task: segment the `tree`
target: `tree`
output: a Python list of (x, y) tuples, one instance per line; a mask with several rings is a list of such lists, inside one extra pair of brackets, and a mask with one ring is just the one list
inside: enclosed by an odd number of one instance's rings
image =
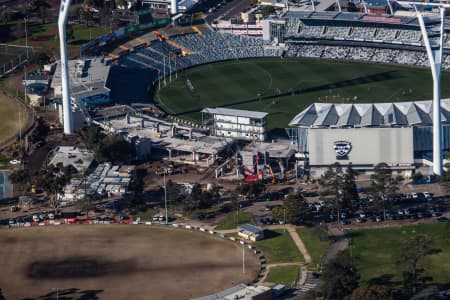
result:
[[(440, 183), (443, 188), (444, 188), (447, 193), (450, 192), (450, 163), (446, 163), (445, 165), (446, 171), (442, 175), (440, 179)], [(448, 156), (445, 158), (449, 159), (450, 157), (447, 157), (450, 155), (446, 155)]]
[(9, 180), (14, 184), (20, 185), (20, 189), (22, 194), (23, 195), (28, 188), (31, 181), (32, 174), (30, 173), (29, 169), (18, 169), (10, 174), (9, 176)]
[(236, 188), (236, 192), (242, 195), (254, 198), (260, 195), (265, 189), (265, 187), (263, 183), (258, 181), (258, 182), (247, 183), (243, 183), (237, 186)]
[(279, 221), (284, 221), (284, 220), (288, 223), (294, 224), (301, 219), (305, 219), (309, 218), (311, 213), (310, 209), (306, 206), (306, 202), (304, 198), (296, 194), (289, 194), (283, 201), (283, 207), (277, 207), (272, 210), (272, 214), (273, 218)]
[(20, 22), (17, 23), (11, 27), (11, 31), (10, 33), (12, 37), (17, 38), (21, 38), (25, 37), (25, 27), (24, 23)]
[(386, 163), (378, 163), (374, 169), (374, 173), (370, 176), (371, 182), (369, 193), (373, 198), (375, 205), (379, 208), (386, 209), (390, 205), (392, 201), (395, 197), (397, 193), (399, 184), (402, 179), (401, 177), (395, 177), (392, 175), (392, 171)]
[(397, 259), (397, 263), (402, 266), (407, 270), (403, 273), (404, 283), (405, 287), (411, 290), (412, 294), (415, 294), (417, 289), (420, 278), (420, 274), (423, 272), (423, 268), (419, 268), (419, 262), (425, 257), (434, 254), (439, 251), (431, 247), (431, 240), (427, 236), (423, 235), (417, 235), (412, 237), (405, 241), (399, 252), (399, 255)]
[(389, 300), (393, 299), (393, 291), (391, 287), (383, 285), (367, 285), (367, 284), (359, 287), (353, 291), (351, 298), (351, 300)]
[(352, 295), (353, 291), (358, 287), (358, 282), (360, 277), (356, 270), (351, 257), (348, 251), (340, 251), (337, 256), (332, 259), (326, 264), (322, 276), (323, 282), (321, 289), (323, 295), (325, 299), (336, 300), (344, 299)]
[(41, 23), (44, 24), (46, 23), (46, 19), (48, 16), (48, 7), (45, 5), (39, 7), (39, 15), (41, 19)]
[(0, 300), (5, 300), (5, 296), (4, 298), (2, 290), (0, 287)]
[(40, 51), (37, 51), (33, 52), (30, 58), (30, 63), (40, 65), (38, 66), (42, 66), (46, 64), (50, 61), (50, 57), (45, 53)]
[(7, 23), (11, 20), (11, 16), (9, 12), (5, 10), (2, 10), (0, 13), (0, 23), (6, 24)]
[(74, 32), (73, 25), (71, 24), (67, 24), (66, 29), (66, 35), (67, 39), (69, 42), (74, 39)]
[(114, 135), (104, 137), (101, 141), (96, 152), (96, 158), (102, 162), (109, 161), (117, 163), (123, 163), (128, 164), (132, 162), (136, 157), (136, 151), (135, 146), (128, 142), (122, 137)]
[(144, 169), (137, 169), (136, 171), (135, 169), (133, 176), (133, 180), (131, 183), (130, 187), (132, 191), (132, 197), (131, 202), (135, 205), (141, 205), (143, 202), (143, 198), (144, 182), (143, 180), (146, 174), (146, 170)]
[(320, 193), (321, 197), (326, 203), (338, 216), (339, 221), (339, 210), (344, 209), (350, 209), (352, 206), (352, 200), (356, 200), (358, 197), (355, 180), (355, 174), (356, 174), (351, 165), (350, 164), (345, 173), (339, 163), (335, 163), (328, 168), (324, 175), (320, 178), (319, 183), (321, 187), (321, 191)]
[(72, 5), (70, 8), (70, 17), (73, 18), (77, 18), (79, 22), (80, 21), (81, 15), (83, 10), (81, 5)]
[(127, 9), (128, 7), (128, 2), (125, 0), (115, 0), (116, 7), (122, 9)]
[(86, 22), (86, 26), (89, 26), (89, 22), (91, 21), (93, 17), (91, 12), (89, 10), (83, 9), (82, 9), (80, 13), (80, 19), (85, 21)]
[(79, 199), (76, 204), (77, 204), (77, 206), (82, 212), (86, 212), (86, 218), (89, 219), (89, 212), (93, 210), (94, 210), (95, 206), (93, 195), (85, 194), (83, 198)]
[(264, 18), (265, 17), (269, 15), (274, 13), (275, 11), (274, 7), (270, 6), (264, 6), (262, 10), (262, 14)]

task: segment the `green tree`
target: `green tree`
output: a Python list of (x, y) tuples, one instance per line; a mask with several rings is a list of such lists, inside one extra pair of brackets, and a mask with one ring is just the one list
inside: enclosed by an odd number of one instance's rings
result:
[(7, 23), (11, 20), (11, 16), (9, 12), (5, 10), (2, 10), (0, 13), (0, 23), (6, 24)]
[(82, 9), (80, 13), (80, 19), (84, 21), (85, 21), (86, 26), (89, 26), (89, 22), (93, 19), (93, 15), (92, 14), (89, 10), (83, 9)]
[(262, 10), (262, 14), (264, 18), (265, 17), (269, 15), (274, 13), (275, 11), (274, 7), (270, 6), (264, 6)]
[(115, 0), (115, 4), (117, 8), (127, 9), (128, 7), (128, 2), (125, 0)]
[(39, 15), (41, 19), (41, 23), (44, 24), (46, 23), (46, 19), (48, 16), (48, 7), (45, 5), (43, 5), (39, 7)]
[(3, 296), (3, 292), (1, 288), (0, 289), (0, 300), (5, 300), (5, 297)]
[(405, 287), (411, 291), (413, 295), (416, 293), (419, 281), (421, 280), (420, 275), (424, 271), (423, 268), (419, 268), (419, 264), (422, 259), (427, 256), (434, 254), (438, 252), (438, 250), (431, 247), (431, 240), (427, 236), (423, 235), (417, 235), (410, 238), (404, 242), (402, 247), (397, 258), (397, 263), (405, 268), (407, 270), (403, 273), (404, 283)]
[(40, 51), (34, 51), (31, 56), (30, 59), (30, 63), (40, 65), (38, 66), (42, 66), (46, 64), (50, 61), (50, 57), (45, 53)]
[[(444, 172), (443, 173), (440, 179), (440, 183), (447, 193), (450, 192), (450, 163), (446, 163), (444, 167), (448, 170)], [(447, 155), (446, 159), (450, 159), (449, 155)]]
[(339, 163), (335, 163), (328, 168), (324, 175), (320, 178), (319, 182), (321, 189), (320, 195), (322, 200), (326, 202), (327, 206), (338, 215), (338, 221), (339, 219), (339, 210), (352, 208), (352, 200), (356, 200), (358, 196), (356, 188), (355, 177), (355, 172), (350, 165), (344, 173), (342, 167)]
[(79, 22), (81, 18), (82, 10), (83, 10), (81, 5), (71, 5), (70, 10), (70, 17), (78, 19)]
[(66, 35), (67, 39), (69, 42), (73, 40), (74, 38), (74, 32), (73, 25), (71, 24), (67, 24), (66, 29)]
[(386, 209), (390, 206), (398, 191), (398, 186), (402, 179), (401, 177), (395, 177), (392, 175), (392, 171), (386, 163), (378, 163), (374, 169), (374, 173), (370, 176), (371, 182), (369, 193), (373, 198), (375, 205), (379, 208)]
[(131, 183), (130, 187), (132, 191), (132, 197), (131, 202), (135, 205), (137, 206), (143, 204), (144, 178), (146, 174), (146, 170), (144, 169), (136, 169), (133, 174), (133, 179)]
[(89, 212), (95, 209), (95, 204), (93, 195), (85, 194), (84, 197), (78, 200), (77, 201), (77, 206), (82, 212), (86, 212), (86, 218), (89, 219)]
[(352, 300), (389, 300), (393, 299), (393, 291), (391, 287), (384, 285), (369, 285), (365, 284), (355, 289), (352, 294), (351, 299)]
[(282, 221), (286, 220), (286, 224), (287, 223), (295, 224), (299, 219), (307, 219), (310, 217), (311, 213), (310, 209), (307, 207), (306, 202), (304, 198), (296, 194), (289, 194), (283, 201), (283, 206), (274, 208), (272, 211), (273, 218), (277, 220)]
[(336, 300), (346, 299), (346, 298), (351, 296), (353, 292), (358, 286), (358, 282), (360, 277), (353, 263), (353, 261), (348, 251), (340, 251), (338, 255), (329, 261), (325, 266), (322, 276), (323, 283), (321, 289), (323, 295), (325, 299)]
[(236, 192), (244, 196), (248, 196), (249, 197), (254, 198), (260, 195), (265, 189), (265, 185), (261, 182), (257, 181), (259, 182), (246, 183), (242, 183), (236, 187)]
[(107, 136), (101, 140), (101, 142), (94, 148), (97, 148), (96, 153), (96, 157), (98, 161), (103, 162), (108, 161), (116, 163), (121, 163), (128, 164), (135, 160), (136, 156), (136, 150), (134, 145), (128, 142), (122, 137), (114, 135), (110, 135), (112, 136)]
[(13, 172), (9, 175), (9, 179), (13, 184), (21, 186), (20, 187), (20, 188), (22, 195), (27, 191), (31, 183), (32, 174), (30, 173), (29, 169), (18, 169)]

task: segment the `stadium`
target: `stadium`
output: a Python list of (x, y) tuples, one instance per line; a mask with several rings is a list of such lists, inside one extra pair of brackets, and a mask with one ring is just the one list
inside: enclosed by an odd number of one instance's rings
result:
[[(148, 102), (149, 98), (167, 114), (201, 124), (201, 111), (206, 107), (224, 107), (269, 112), (267, 119), (270, 139), (289, 136), (307, 166), (311, 166), (311, 175), (321, 175), (324, 167), (337, 160), (344, 164), (352, 163), (357, 168), (370, 171), (377, 163), (386, 162), (408, 176), (420, 167), (422, 173), (429, 174), (431, 127), (431, 103), (411, 102), (432, 99), (432, 85), (428, 60), (417, 17), (377, 16), (359, 13), (339, 12), (305, 12), (289, 11), (280, 17), (272, 17), (263, 21), (263, 30), (250, 35), (229, 33), (196, 26), (187, 28), (185, 33), (171, 35), (154, 32), (138, 39), (135, 44), (122, 46), (120, 52), (112, 54), (114, 60), (106, 85), (110, 90), (111, 102), (124, 104)], [(356, 145), (360, 141), (362, 128), (378, 136), (387, 134), (390, 138), (371, 148), (375, 155), (363, 158), (358, 155), (349, 155), (344, 159), (335, 155), (331, 141), (318, 141), (325, 131), (330, 130), (330, 136), (343, 136), (332, 142), (343, 141)], [(443, 70), (450, 68), (449, 46), (450, 42), (449, 28), (445, 28), (443, 62)], [(449, 97), (448, 73), (442, 72), (442, 97)], [(439, 24), (439, 20), (430, 16), (425, 18), (426, 26), (431, 27)], [(392, 156), (386, 156), (383, 146), (387, 142), (392, 143)], [(444, 134), (444, 150), (448, 150), (450, 137), (446, 128)], [(371, 110), (370, 118), (378, 118), (377, 122), (361, 122)], [(395, 103), (372, 106), (371, 103), (388, 103), (408, 100), (402, 105)], [(326, 155), (322, 153), (325, 148), (332, 151)], [(442, 122), (447, 123), (446, 112)], [(300, 116), (309, 116), (307, 122)], [(361, 104), (353, 106), (349, 103)]]

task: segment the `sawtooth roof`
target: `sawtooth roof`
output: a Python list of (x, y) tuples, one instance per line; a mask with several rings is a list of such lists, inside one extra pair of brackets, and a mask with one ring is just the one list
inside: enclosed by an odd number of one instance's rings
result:
[[(312, 104), (293, 118), (289, 124), (290, 126), (309, 127), (379, 127), (402, 126), (428, 126), (432, 124), (432, 100), (428, 101), (405, 102), (391, 103), (377, 103), (355, 104), (317, 103)], [(443, 123), (450, 123), (450, 99), (441, 99), (441, 117)]]

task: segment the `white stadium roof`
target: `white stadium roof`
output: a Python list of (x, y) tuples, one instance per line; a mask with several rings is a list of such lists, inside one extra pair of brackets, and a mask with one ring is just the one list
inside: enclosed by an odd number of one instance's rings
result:
[(253, 111), (246, 110), (232, 109), (219, 107), (217, 108), (205, 108), (200, 112), (221, 115), (234, 116), (252, 118), (257, 119), (261, 119), (265, 117), (269, 113), (265, 112)]
[[(383, 127), (390, 126), (409, 126), (432, 125), (432, 100), (428, 101), (405, 102), (389, 103), (346, 104), (320, 103), (315, 103), (309, 106), (290, 121), (289, 126), (310, 127), (375, 127), (379, 126)], [(450, 99), (441, 99), (441, 115), (443, 123), (450, 123)]]

